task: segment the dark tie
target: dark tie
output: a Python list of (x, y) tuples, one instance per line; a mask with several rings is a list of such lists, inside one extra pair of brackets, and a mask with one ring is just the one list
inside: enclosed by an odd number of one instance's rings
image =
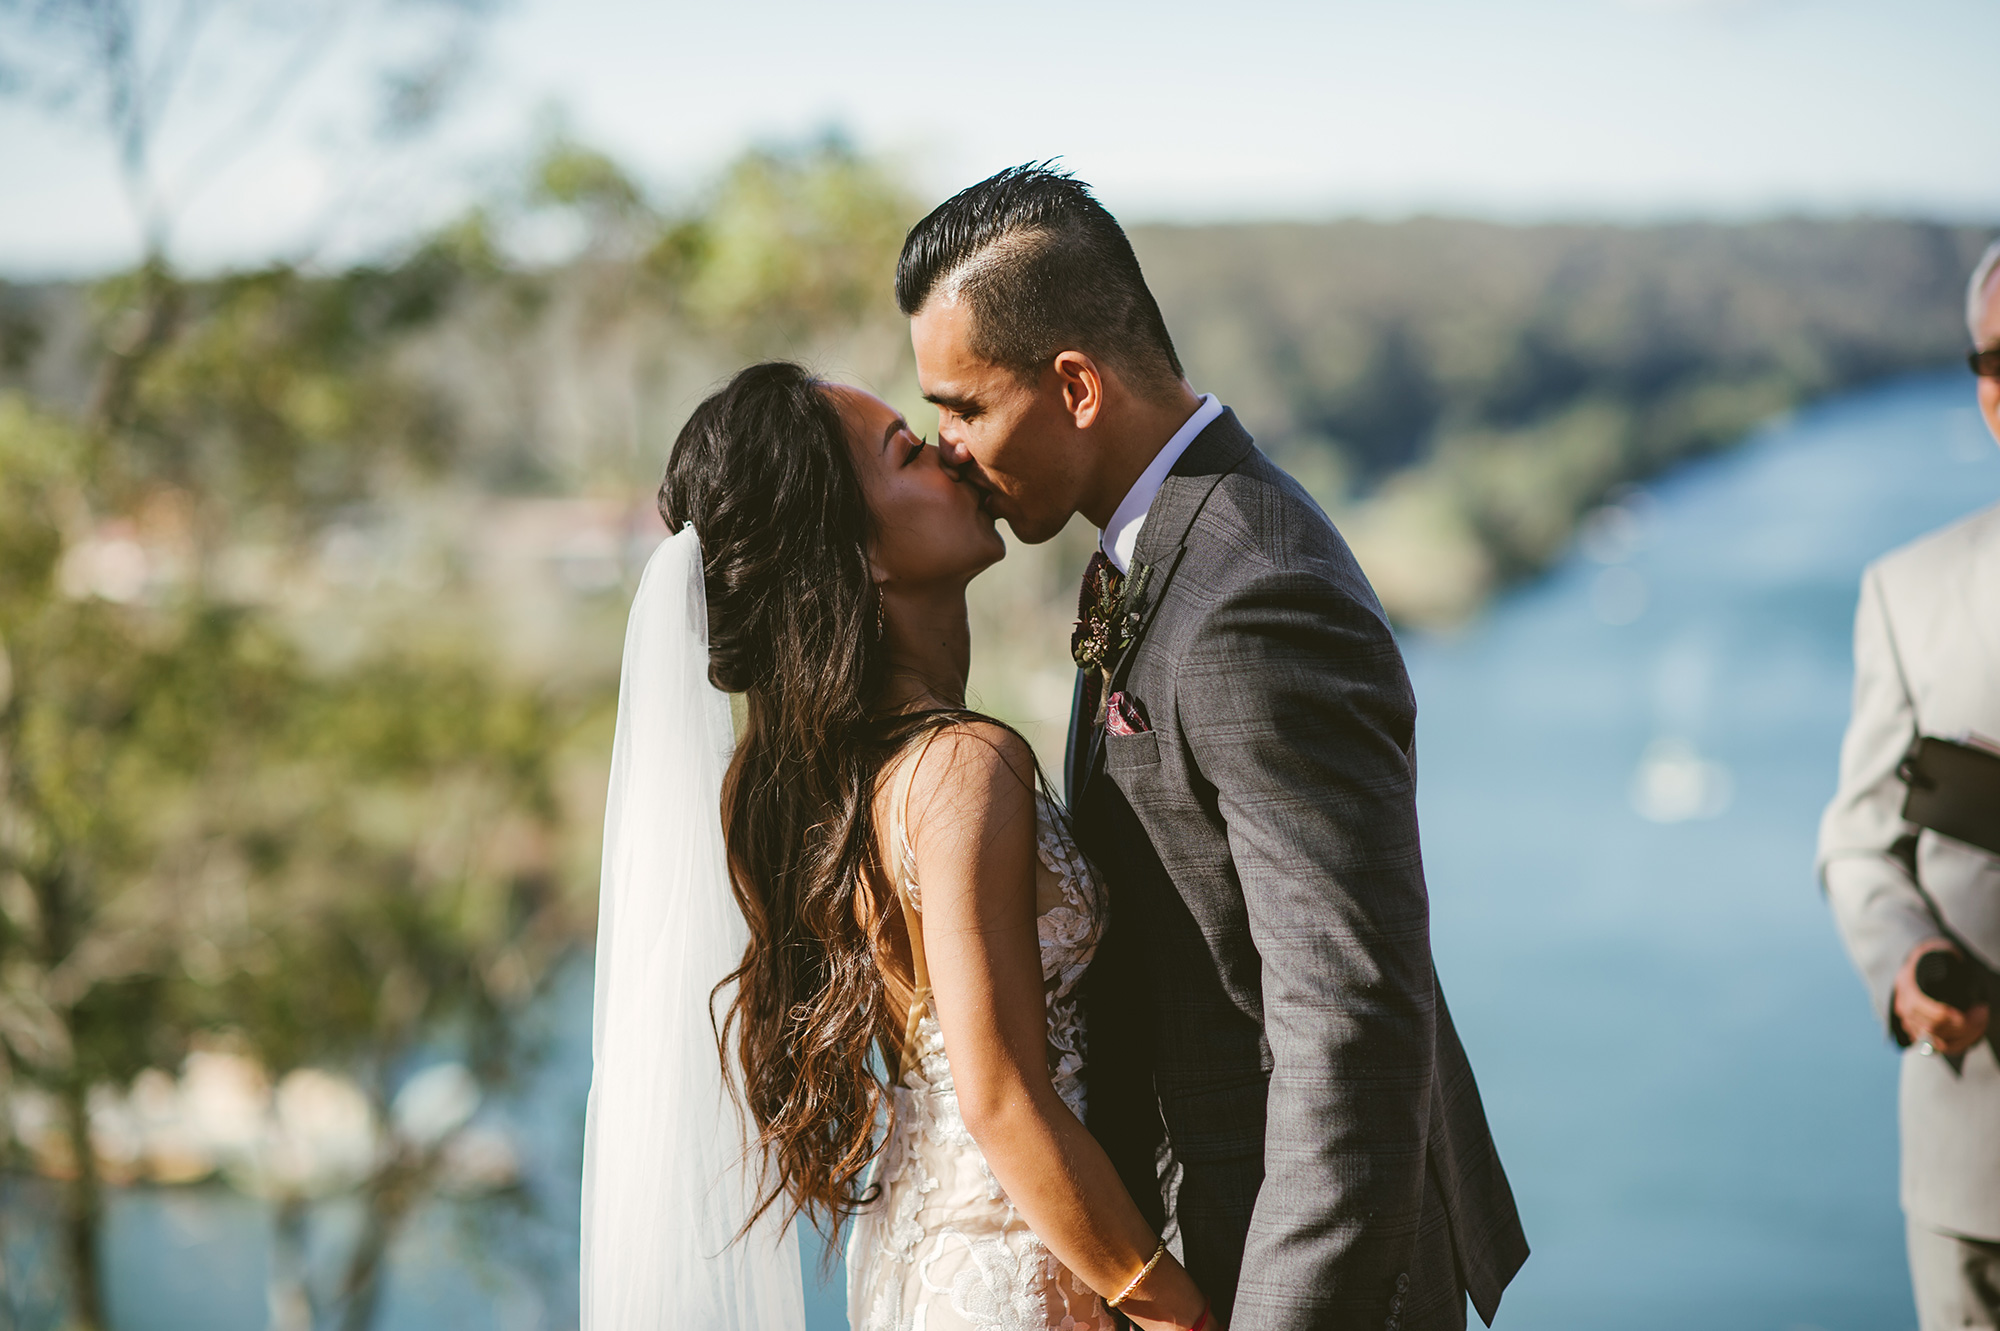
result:
[(1122, 589), (1124, 577), (1101, 549), (1093, 553), (1085, 572), (1079, 595), (1077, 620), (1072, 637), (1072, 655), (1084, 672), (1083, 711), (1087, 724), (1094, 726), (1102, 721), (1103, 689), (1108, 676), (1111, 626)]

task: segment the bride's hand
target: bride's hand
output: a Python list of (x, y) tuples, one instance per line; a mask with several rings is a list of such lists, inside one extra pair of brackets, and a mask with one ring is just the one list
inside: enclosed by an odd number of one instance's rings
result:
[[(1117, 1309), (1144, 1331), (1188, 1331), (1197, 1326), (1208, 1309), (1208, 1303), (1191, 1277), (1169, 1253), (1124, 1299)], [(1200, 1331), (1219, 1331), (1211, 1313)]]

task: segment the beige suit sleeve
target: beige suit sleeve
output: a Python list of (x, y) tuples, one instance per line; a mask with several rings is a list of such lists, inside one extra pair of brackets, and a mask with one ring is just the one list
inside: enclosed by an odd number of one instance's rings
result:
[(1900, 816), (1906, 789), (1896, 772), (1917, 730), (1917, 720), (1899, 657), (1879, 569), (1871, 567), (1864, 576), (1855, 625), (1855, 680), (1852, 715), (1841, 749), (1839, 788), (1821, 819), (1818, 856), (1820, 878), (1846, 947), (1868, 987), (1876, 1009), (1899, 1041), (1903, 1039), (1891, 1009), (1894, 978), (1911, 948), (1940, 934), (1904, 862), (1890, 851), (1893, 844), (1917, 830)]

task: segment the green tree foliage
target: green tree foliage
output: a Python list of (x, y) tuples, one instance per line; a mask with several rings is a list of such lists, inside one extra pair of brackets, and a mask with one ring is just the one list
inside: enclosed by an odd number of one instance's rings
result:
[[(445, 460), (449, 428), (422, 387), (385, 370), (383, 348), (438, 317), (462, 275), (450, 258), (428, 252), (396, 268), (360, 268), (332, 278), (312, 279), (291, 268), (275, 268), (196, 284), (176, 283), (177, 332), (133, 371), (132, 400), (114, 427), (126, 445), (108, 453), (98, 478), (135, 496), (165, 485), (203, 504), (207, 521), (228, 524), (233, 515), (288, 514), (308, 523), (397, 479), (416, 479)], [(102, 283), (95, 296), (113, 330), (143, 302), (143, 276), (124, 276)]]
[[(361, 1085), (384, 1122), (405, 1061), (420, 1047), (448, 1040), (491, 1085), (511, 1075), (516, 1054), (509, 1021), (579, 930), (554, 879), (561, 819), (549, 771), (566, 715), (536, 687), (504, 678), (466, 644), (380, 642), (335, 669), (311, 661), (282, 614), (285, 573), (246, 590), (226, 558), (249, 535), (306, 549), (325, 512), (441, 461), (450, 437), (385, 368), (384, 339), (436, 310), (434, 263), (425, 255), (409, 268), (312, 282), (284, 270), (231, 278), (178, 292), (177, 334), (134, 370), (126, 419), (91, 428), (0, 398), (0, 1041), (9, 1085), (46, 1091), (62, 1109), (57, 1167), (70, 1175), (64, 1226), (79, 1321), (101, 1325), (97, 1247), (100, 1201), (90, 1104), (98, 1087), (121, 1088), (145, 1068), (173, 1068), (200, 1038), (225, 1038), (276, 1076), (301, 1065), (334, 1067)], [(450, 1143), (389, 1152), (366, 1183), (372, 1221), (339, 1289), (350, 1326), (364, 1326), (383, 1250)]]
[(460, 473), (482, 488), (518, 493), (640, 493), (657, 482), (667, 448), (693, 402), (714, 383), (753, 359), (787, 356), (868, 385), (910, 410), (920, 410), (906, 328), (895, 306), (890, 279), (903, 236), (920, 211), (893, 173), (834, 138), (744, 154), (701, 189), (666, 199), (650, 193), (600, 152), (554, 135), (531, 158), (525, 185), (461, 219), (426, 244), (423, 260), (456, 277), (448, 314), (403, 340), (417, 382), (443, 402), (461, 436)]
[(735, 163), (698, 214), (673, 219), (649, 258), (656, 270), (680, 281), (686, 309), (701, 323), (732, 333), (746, 351), (782, 347), (812, 336), (894, 314), (891, 286), (895, 257), (916, 210), (907, 195), (879, 166), (861, 158), (836, 138), (797, 153), (752, 152)]

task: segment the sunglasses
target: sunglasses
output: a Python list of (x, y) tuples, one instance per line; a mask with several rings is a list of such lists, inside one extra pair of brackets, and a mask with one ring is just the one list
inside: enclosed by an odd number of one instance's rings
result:
[(1972, 372), (1978, 377), (2000, 379), (2000, 347), (1971, 352), (1967, 359)]

